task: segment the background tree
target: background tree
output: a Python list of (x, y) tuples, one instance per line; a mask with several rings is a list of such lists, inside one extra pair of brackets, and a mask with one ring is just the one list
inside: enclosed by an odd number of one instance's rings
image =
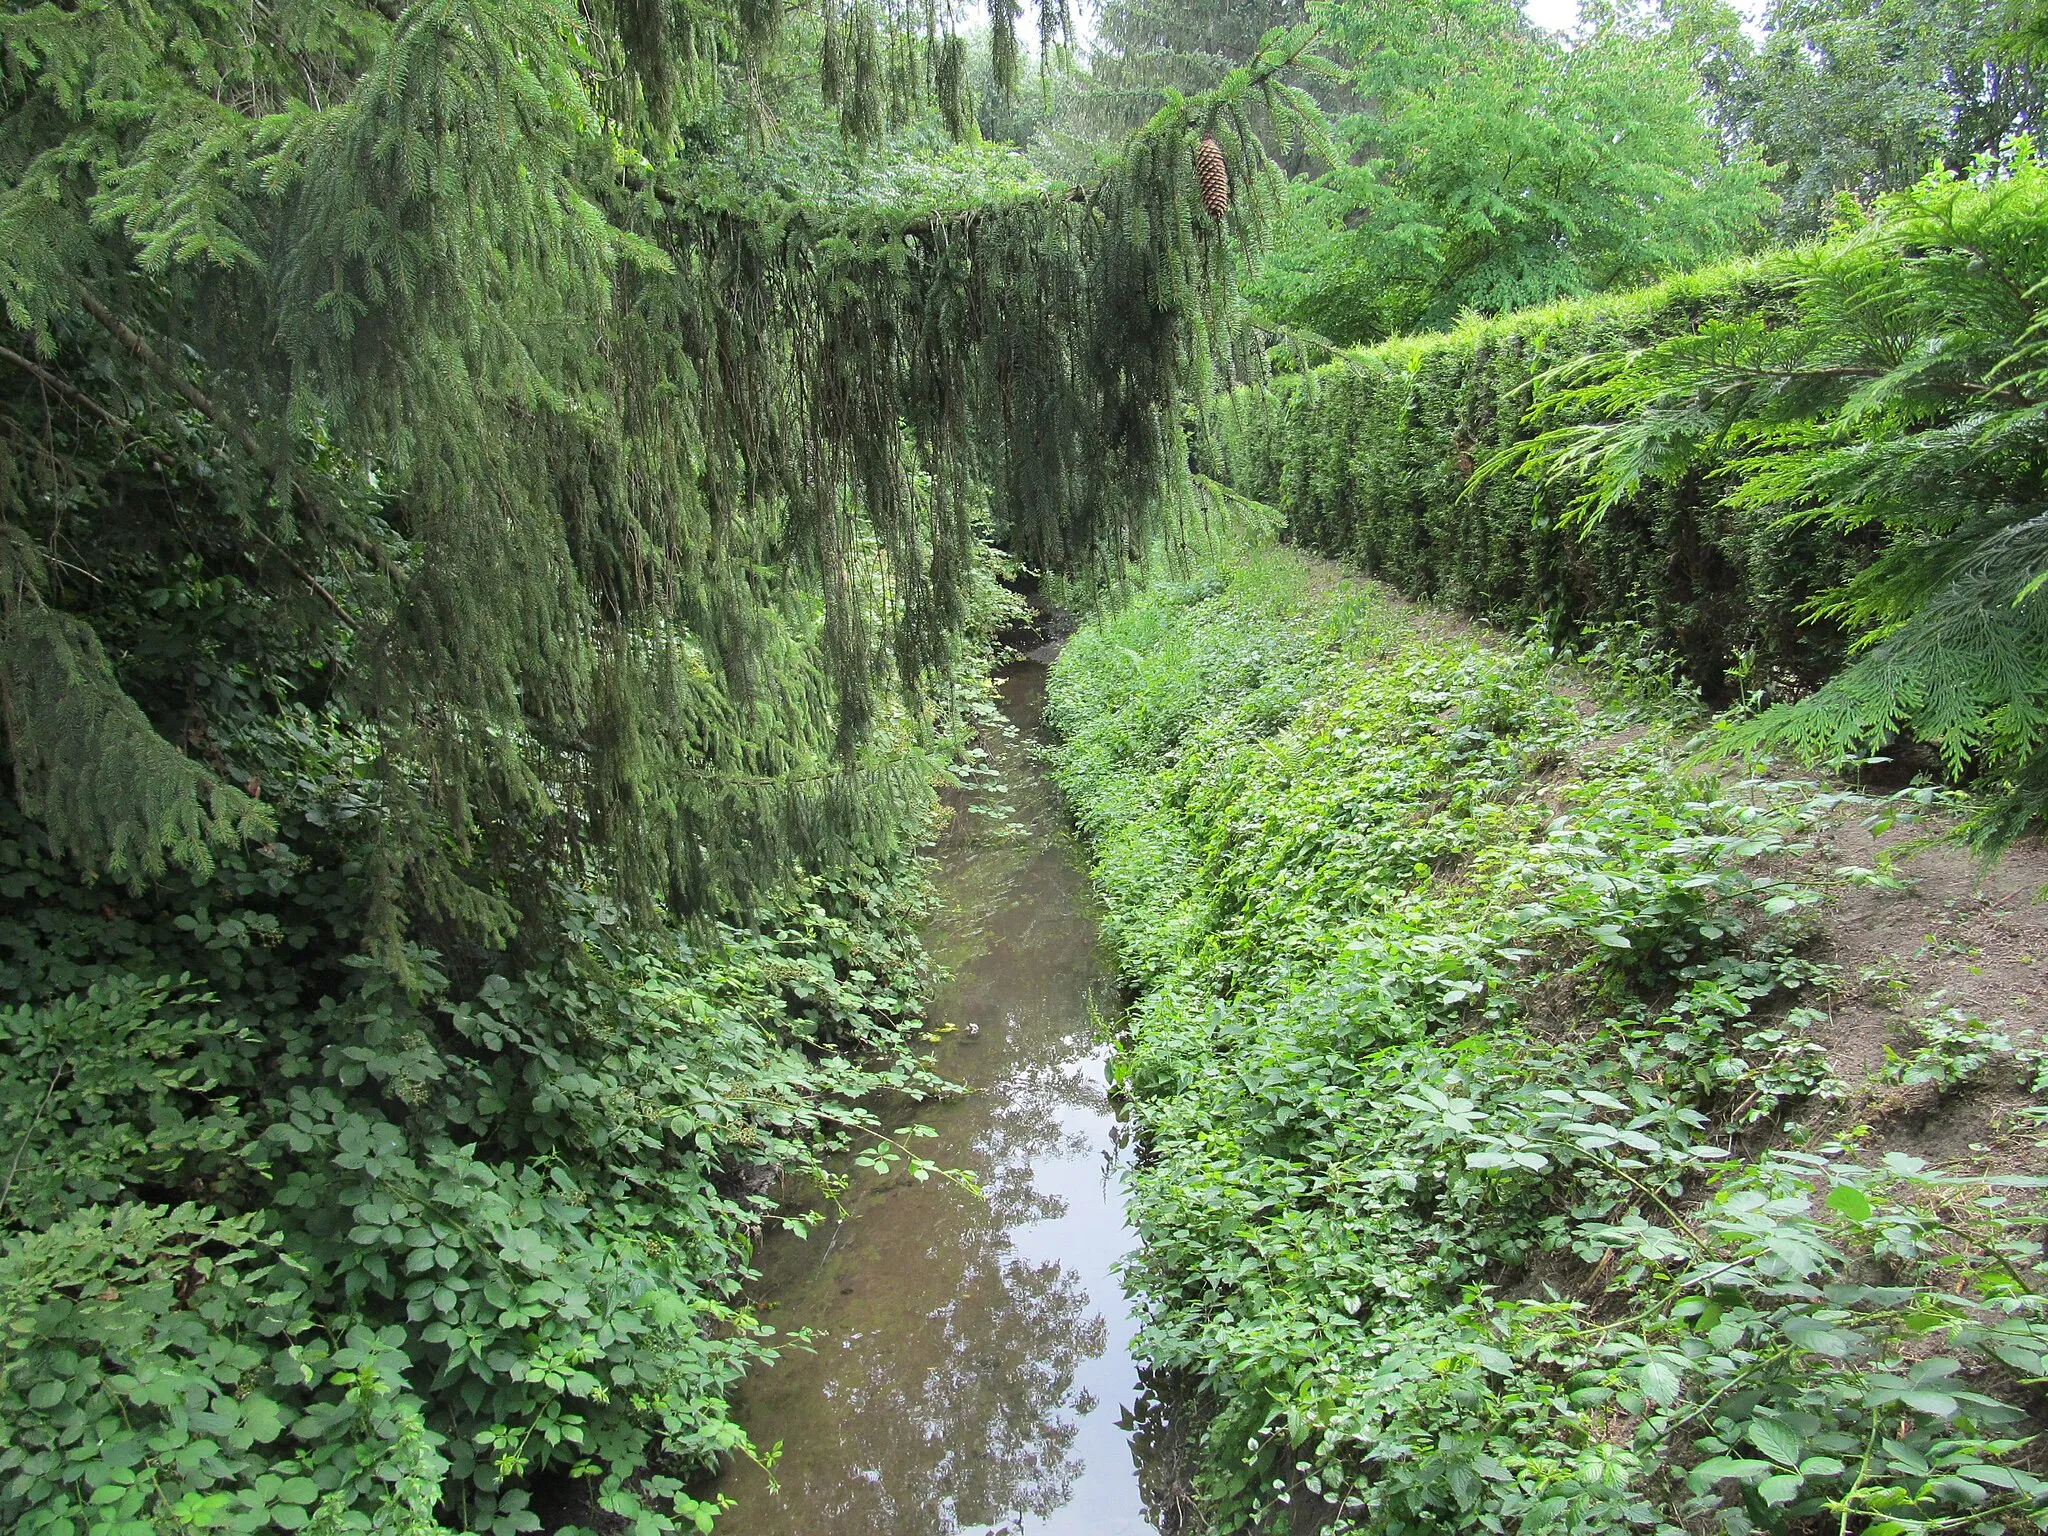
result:
[(1773, 228), (1793, 239), (1825, 230), (1844, 192), (1863, 202), (1913, 184), (1935, 164), (1959, 172), (2040, 127), (2045, 97), (2035, 64), (1999, 43), (2009, 26), (2006, 8), (1973, 0), (1775, 0), (1764, 16), (1762, 41), (1753, 41), (1724, 0), (1666, 0), (1677, 35), (1691, 48), (1711, 94), (1715, 118), (1731, 151), (1746, 149), (1785, 171), (1777, 187), (1783, 203)]
[(1335, 55), (1350, 67), (1349, 89), (1360, 105), (1336, 125), (1347, 161), (1295, 190), (1256, 294), (1271, 315), (1347, 343), (1448, 323), (1466, 308), (1489, 312), (1636, 283), (1741, 248), (1771, 205), (1766, 169), (1746, 152), (1723, 160), (1681, 41), (1665, 28), (1608, 17), (1576, 44), (1533, 29), (1503, 0), (1440, 0), (1417, 6), (1346, 1), (1316, 8)]
[[(1220, 4), (1200, 4), (1185, 0), (1104, 0), (1097, 8), (1085, 67), (1063, 83), (1058, 106), (1046, 115), (1043, 156), (1052, 167), (1077, 166), (1151, 117), (1166, 92), (1190, 94), (1210, 89), (1259, 51), (1262, 41), (1281, 31), (1307, 39), (1311, 8), (1308, 0), (1227, 0)], [(1267, 151), (1289, 175), (1300, 174), (1315, 158), (1300, 123), (1290, 112), (1274, 117), (1256, 100), (1248, 102), (1249, 119)], [(1293, 82), (1327, 111), (1341, 89), (1319, 66), (1320, 52), (1315, 52)]]
[(1209, 88), (1257, 51), (1261, 39), (1273, 29), (1298, 26), (1310, 20), (1308, 0), (1226, 0), (1219, 4), (1193, 4), (1180, 0), (1105, 0), (1098, 9), (1088, 87), (1100, 97), (1122, 102), (1128, 116), (1147, 117), (1165, 87), (1188, 93)]

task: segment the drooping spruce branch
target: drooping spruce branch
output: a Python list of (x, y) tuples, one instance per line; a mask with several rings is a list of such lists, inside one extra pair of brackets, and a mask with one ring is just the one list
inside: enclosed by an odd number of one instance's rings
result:
[[(24, 84), (3, 104), (14, 137), (0, 210), (0, 294), (40, 368), (99, 356), (128, 398), (188, 414), (233, 470), (215, 483), (235, 511), (213, 522), (215, 558), (253, 542), (351, 629), (333, 697), (376, 740), (382, 787), (366, 924), (387, 956), (424, 919), (504, 938), (566, 868), (640, 912), (701, 911), (808, 858), (888, 840), (923, 791), (923, 750), (961, 650), (965, 607), (985, 535), (1043, 569), (1077, 569), (1126, 559), (1188, 492), (1182, 417), (1215, 376), (1247, 378), (1260, 364), (1234, 317), (1237, 251), (1258, 239), (1270, 194), (1243, 104), (1270, 99), (1310, 38), (1288, 33), (1206, 96), (1172, 100), (1096, 178), (1055, 186), (995, 149), (903, 153), (886, 136), (970, 122), (941, 99), (961, 56), (918, 7), (827, 7), (819, 34), (750, 6), (691, 5), (608, 32), (562, 0), (435, 0), (398, 9), (334, 7), (298, 50), (249, 51), (201, 10), (183, 54), (113, 12), (12, 18), (5, 35)], [(1223, 144), (1235, 197), (1221, 225), (1201, 210), (1191, 155), (1200, 133)], [(836, 38), (842, 78), (789, 85), (768, 61)], [(137, 72), (96, 94), (69, 73), (87, 56)], [(42, 490), (24, 480), (8, 515), (33, 522)], [(115, 462), (80, 449), (71, 467), (82, 484)]]

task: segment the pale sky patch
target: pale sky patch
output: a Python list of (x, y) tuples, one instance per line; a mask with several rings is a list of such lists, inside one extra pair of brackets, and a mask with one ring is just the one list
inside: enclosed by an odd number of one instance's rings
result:
[(1552, 31), (1566, 31), (1576, 26), (1578, 18), (1578, 0), (1523, 0), (1523, 10), (1532, 23)]

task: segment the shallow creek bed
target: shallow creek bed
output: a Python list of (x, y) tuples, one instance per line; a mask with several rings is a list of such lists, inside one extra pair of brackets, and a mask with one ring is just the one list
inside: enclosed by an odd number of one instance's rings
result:
[(1128, 1248), (1117, 1123), (1108, 1097), (1101, 1020), (1115, 1010), (1116, 980), (1069, 817), (1039, 764), (1045, 665), (1027, 659), (999, 676), (1003, 719), (982, 736), (986, 767), (978, 788), (961, 797), (936, 856), (937, 909), (926, 939), (948, 976), (931, 1004), (936, 1069), (968, 1091), (954, 1100), (898, 1107), (935, 1133), (914, 1150), (964, 1178), (918, 1177), (900, 1161), (880, 1175), (856, 1173), (841, 1199), (812, 1207), (809, 1235), (771, 1234), (760, 1256), (759, 1314), (783, 1335), (782, 1359), (743, 1389), (737, 1416), (774, 1464), (738, 1461), (718, 1490), (734, 1502), (716, 1529), (742, 1536), (946, 1536), (975, 1531), (1060, 1536), (1136, 1536), (1154, 1530), (1138, 1460), (1149, 1440), (1129, 1431), (1155, 1415), (1128, 1349), (1135, 1320), (1112, 1267)]

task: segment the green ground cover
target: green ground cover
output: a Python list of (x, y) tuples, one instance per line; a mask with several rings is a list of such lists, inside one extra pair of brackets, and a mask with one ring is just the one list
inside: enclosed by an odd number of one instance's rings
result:
[(1684, 768), (1685, 710), (1560, 668), (1547, 650), (1455, 632), (1301, 555), (1266, 549), (1160, 578), (1075, 637), (1052, 674), (1059, 774), (1091, 842), (1112, 938), (1140, 995), (1121, 1028), (1115, 1069), (1143, 1144), (1131, 1206), (1142, 1239), (1128, 1276), (1148, 1312), (1140, 1352), (1194, 1382), (1206, 1411), (1197, 1490), (1220, 1529), (1289, 1529), (1306, 1504), (1349, 1531), (2029, 1531), (2048, 1507), (2025, 1444), (2048, 1343), (2036, 1197), (2026, 1181), (1969, 1181), (1818, 1129), (1843, 1090), (1809, 1032), (1834, 978), (1803, 954), (1833, 889), (1890, 878), (1822, 860), (1813, 837), (1844, 799), (1810, 783), (1741, 782)]
[[(747, 1443), (724, 1398), (780, 1345), (740, 1295), (753, 1240), (774, 1214), (771, 1175), (832, 1177), (834, 1150), (892, 1159), (906, 1144), (854, 1100), (879, 1088), (929, 1086), (903, 1025), (917, 1020), (929, 967), (913, 933), (924, 877), (910, 857), (807, 882), (746, 925), (638, 936), (600, 902), (584, 902), (560, 945), (521, 964), (420, 952), (424, 988), (358, 985), (321, 945), (319, 882), (302, 850), (276, 843), (253, 868), (223, 859), (219, 879), (150, 899), (81, 886), (8, 810), (0, 824), (0, 878), (13, 902), (0, 924), (0, 1209), (19, 1229), (0, 1256), (0, 1528), (50, 1536), (138, 1536), (155, 1531), (519, 1532), (607, 1515), (609, 1530), (707, 1529), (715, 1508), (692, 1496), (693, 1479)], [(94, 936), (112, 922), (122, 937), (108, 953)]]

